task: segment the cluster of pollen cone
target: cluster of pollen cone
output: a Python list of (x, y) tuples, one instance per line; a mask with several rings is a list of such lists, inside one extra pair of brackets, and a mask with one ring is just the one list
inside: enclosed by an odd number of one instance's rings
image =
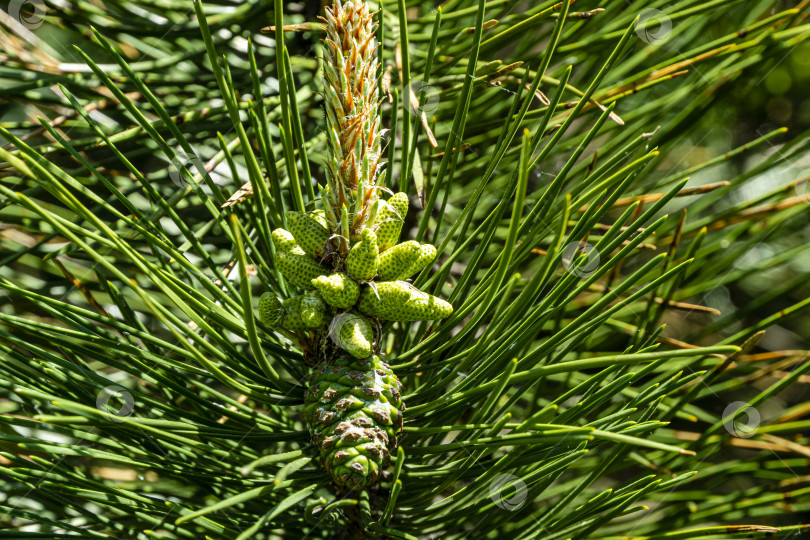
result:
[(259, 301), (259, 316), (264, 324), (291, 332), (318, 344), (316, 358), (309, 359), (316, 365), (306, 396), (305, 421), (327, 469), (337, 486), (348, 489), (359, 489), (375, 483), (396, 449), (402, 426), (401, 382), (379, 355), (381, 321), (407, 322), (444, 319), (454, 311), (448, 302), (421, 291), (406, 281), (434, 261), (436, 248), (413, 241), (398, 242), (409, 205), (406, 193), (395, 193), (385, 200), (377, 181), (381, 166), (380, 122), (377, 89), (378, 65), (373, 16), (365, 2), (337, 2), (325, 10), (326, 28), (324, 74), (324, 93), (328, 139), (327, 185), (320, 186), (321, 210), (285, 213), (287, 229), (276, 229), (272, 234), (275, 268), (303, 294), (283, 299), (266, 292)]

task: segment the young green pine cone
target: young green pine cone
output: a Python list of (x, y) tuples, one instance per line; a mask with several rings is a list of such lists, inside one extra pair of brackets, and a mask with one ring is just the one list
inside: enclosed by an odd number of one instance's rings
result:
[(341, 309), (347, 309), (353, 306), (357, 301), (359, 297), (360, 291), (358, 284), (354, 281), (345, 273), (340, 272), (329, 275), (322, 275), (317, 278), (312, 280), (312, 284), (320, 293), (326, 303), (334, 307)]
[(383, 303), (397, 303), (404, 304), (410, 297), (412, 287), (408, 283), (401, 281), (390, 281), (388, 282), (375, 282), (362, 290), (358, 307), (362, 311), (367, 314), (372, 314), (373, 308)]
[(273, 294), (269, 292), (264, 292), (259, 299), (258, 308), (259, 318), (263, 324), (273, 327), (279, 325), (283, 317), (282, 302)]
[(296, 286), (306, 289), (313, 289), (312, 280), (325, 273), (326, 269), (305, 253), (288, 231), (279, 228), (273, 231), (271, 237), (276, 250), (275, 263), (277, 268), (286, 279)]
[(309, 214), (301, 212), (288, 211), (285, 215), (291, 233), (297, 243), (305, 252), (319, 260), (325, 255), (328, 249), (328, 242), (331, 235), (327, 226), (323, 212)]
[(346, 489), (357, 490), (372, 484), (379, 479), (382, 469), (388, 466), (390, 455), (397, 447), (397, 440), (402, 430), (402, 418), (401, 383), (388, 365), (375, 356), (360, 360), (344, 355), (331, 364), (325, 363), (313, 376), (310, 387), (306, 392), (304, 418), (313, 441), (319, 449), (323, 461), (335, 484)]
[(379, 264), (379, 253), (376, 235), (370, 229), (365, 229), (361, 236), (361, 240), (353, 246), (345, 260), (346, 268), (349, 275), (356, 280), (361, 281), (370, 281), (376, 276)]
[(294, 236), (288, 231), (279, 227), (271, 233), (271, 238), (276, 252), (291, 252), (295, 249), (300, 247), (296, 242)]
[(309, 216), (323, 227), (328, 230), (330, 230), (330, 228), (326, 214), (325, 210), (319, 209), (315, 209), (309, 213)]
[(408, 208), (408, 197), (406, 193), (400, 192), (392, 196), (378, 211), (375, 218), (375, 231), (377, 235), (379, 250), (383, 252), (397, 243)]
[(405, 273), (418, 261), (421, 252), (419, 243), (415, 241), (407, 241), (392, 247), (383, 252), (380, 256), (378, 272), (379, 279), (383, 281), (393, 281), (408, 278), (410, 276)]
[(308, 326), (313, 327), (320, 326), (325, 323), (326, 306), (320, 294), (316, 291), (312, 291), (300, 296), (300, 308), (301, 318)]
[(275, 262), (278, 269), (287, 280), (294, 285), (306, 289), (313, 289), (312, 280), (325, 273), (326, 269), (304, 253), (301, 248), (297, 248), (291, 252), (277, 252)]
[(369, 287), (362, 289), (358, 309), (364, 314), (388, 321), (396, 321), (411, 322), (423, 320), (436, 320), (448, 317), (453, 311), (453, 307), (448, 302), (427, 293), (422, 292), (405, 282), (400, 281), (376, 283), (377, 294)]
[(339, 313), (332, 321), (330, 325), (330, 336), (335, 344), (352, 355), (357, 358), (366, 358), (370, 356), (372, 352), (373, 338), (373, 332), (371, 322), (365, 317), (355, 312)]
[(413, 276), (424, 269), (427, 266), (435, 259), (437, 251), (433, 245), (427, 244), (421, 244), (419, 250), (419, 256), (415, 262), (403, 273), (404, 277), (399, 279), (405, 279)]
[(292, 331), (313, 329), (324, 325), (326, 321), (326, 306), (320, 296), (315, 290), (307, 293), (284, 300), (281, 307), (282, 317), (279, 323), (281, 327)]
[(311, 292), (281, 301), (270, 292), (265, 292), (260, 298), (258, 307), (259, 317), (264, 324), (274, 327), (280, 327), (291, 331), (315, 328), (323, 325), (325, 321), (326, 307), (322, 300), (317, 292)]

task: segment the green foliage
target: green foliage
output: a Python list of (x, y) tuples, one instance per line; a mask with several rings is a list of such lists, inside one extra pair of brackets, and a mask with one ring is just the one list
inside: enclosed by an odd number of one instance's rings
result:
[[(788, 115), (791, 131), (749, 118), (773, 117), (786, 106), (784, 71), (810, 55), (807, 1), (791, 9), (776, 0), (655, 2), (454, 0), (384, 2), (379, 12), (380, 112), (387, 134), (383, 188), (396, 194), (375, 208), (379, 243), (413, 240), (437, 248), (412, 284), (455, 308), (444, 321), (383, 324), (383, 358), (402, 382), (404, 432), (378, 487), (345, 495), (334, 486), (302, 420), (313, 344), (256, 319), (258, 296), (269, 289), (280, 305), (297, 295), (282, 277), (287, 244), (273, 230), (292, 230), (288, 212), (311, 212), (330, 165), (319, 65), (324, 54), (315, 3), (267, 2), (177, 3), (43, 3), (41, 14), (0, 18), (4, 60), (0, 81), (0, 294), (0, 538), (325, 538), (351, 534), (395, 538), (715, 538), (801, 535), (800, 513), (810, 510), (807, 457), (808, 227), (807, 120)], [(307, 249), (317, 253), (323, 233), (307, 236)], [(314, 270), (293, 286), (313, 288)], [(763, 85), (780, 94), (763, 98)]]

